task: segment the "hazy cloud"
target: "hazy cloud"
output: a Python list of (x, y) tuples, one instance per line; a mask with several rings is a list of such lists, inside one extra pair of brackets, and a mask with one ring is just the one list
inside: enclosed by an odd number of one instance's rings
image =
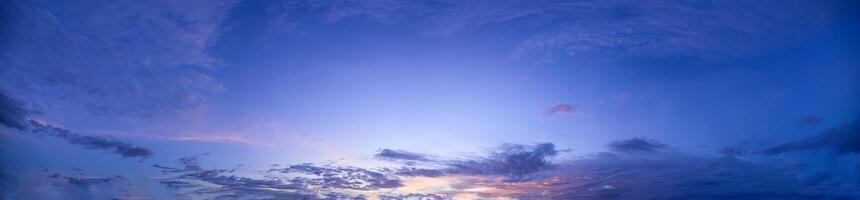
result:
[(641, 138), (640, 137), (628, 139), (615, 141), (607, 145), (612, 151), (619, 152), (642, 152), (651, 153), (659, 151), (668, 149), (669, 146), (658, 141), (653, 139)]
[(29, 120), (31, 127), (29, 131), (35, 134), (50, 136), (64, 140), (72, 144), (79, 145), (85, 148), (90, 149), (110, 150), (126, 158), (132, 158), (136, 157), (141, 158), (150, 158), (154, 153), (149, 149), (142, 147), (135, 146), (131, 144), (112, 138), (97, 136), (82, 135), (74, 133), (67, 129), (34, 120)]
[(834, 17), (841, 6), (839, 2), (799, 1), (780, 3), (765, 1), (721, 1), (717, 2), (661, 1), (575, 1), (571, 2), (515, 0), (497, 1), (449, 1), (445, 0), (391, 1), (387, 0), (357, 1), (283, 1), (270, 6), (270, 18), (268, 23), (272, 29), (284, 32), (296, 32), (317, 23), (328, 24), (349, 18), (361, 18), (382, 23), (396, 23), (402, 19), (420, 19), (430, 25), (421, 24), (426, 35), (446, 37), (468, 34), (493, 25), (515, 24), (522, 28), (524, 39), (510, 51), (515, 57), (542, 62), (550, 62), (564, 56), (603, 54), (618, 56), (632, 55), (643, 56), (680, 56), (715, 57), (762, 51), (778, 41), (789, 41), (794, 38), (800, 38), (825, 25), (829, 17)]
[(432, 160), (428, 158), (427, 159), (426, 155), (400, 150), (383, 149), (373, 156), (379, 159), (394, 161), (402, 161), (410, 163), (417, 162), (427, 162)]
[(576, 109), (576, 105), (563, 104), (559, 104), (548, 108), (544, 114), (545, 116), (549, 116), (563, 114), (572, 114), (574, 113)]
[(855, 154), (860, 153), (860, 120), (856, 120), (852, 122), (844, 124), (840, 126), (828, 129), (814, 136), (800, 140), (786, 143), (779, 145), (761, 151), (759, 152), (768, 155), (773, 155), (785, 153), (809, 151), (817, 151), (827, 149), (833, 150), (836, 154)]
[(552, 164), (548, 159), (557, 155), (561, 152), (555, 149), (555, 145), (551, 143), (540, 143), (542, 144), (530, 145), (506, 144), (490, 152), (486, 158), (481, 158), (447, 161), (448, 168), (444, 170), (449, 173), (457, 174), (476, 175), (505, 176), (515, 180), (523, 179), (528, 175), (543, 170), (551, 169)]
[(49, 101), (58, 100), (73, 102), (97, 114), (135, 116), (153, 116), (196, 107), (205, 101), (209, 95), (220, 90), (221, 85), (210, 76), (211, 67), (220, 65), (220, 61), (207, 53), (207, 49), (213, 44), (220, 31), (220, 23), (235, 2), (229, 1), (113, 1), (107, 2), (85, 1), (54, 1), (26, 0), (2, 3), (3, 19), (0, 23), (3, 46), (0, 50), (0, 77), (4, 82), (0, 88), (17, 97), (44, 106), (50, 106)]
[(93, 149), (110, 150), (126, 158), (136, 157), (143, 158), (150, 158), (153, 154), (150, 149), (139, 147), (133, 145), (113, 138), (98, 136), (81, 135), (59, 126), (49, 124), (33, 119), (28, 116), (31, 112), (24, 108), (24, 104), (0, 92), (0, 124), (22, 131), (26, 131), (38, 136), (49, 136), (61, 139), (72, 144), (79, 145), (88, 149)]
[(6, 95), (6, 94), (0, 91), (0, 124), (4, 125), (8, 127), (17, 129), (22, 130), (26, 128), (26, 124), (25, 120), (28, 114), (29, 116), (29, 111), (25, 109), (23, 103)]

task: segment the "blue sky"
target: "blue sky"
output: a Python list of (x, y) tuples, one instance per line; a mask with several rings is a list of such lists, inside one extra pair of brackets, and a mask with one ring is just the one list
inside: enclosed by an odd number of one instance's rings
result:
[[(12, 199), (221, 199), (413, 199), (418, 197), (447, 199), (670, 198), (859, 198), (860, 172), (858, 123), (860, 75), (857, 3), (850, 1), (465, 1), (54, 1), (28, 0), (0, 3), (0, 156), (0, 197)], [(760, 183), (770, 183), (774, 187), (749, 188)], [(323, 176), (316, 179), (295, 174)]]

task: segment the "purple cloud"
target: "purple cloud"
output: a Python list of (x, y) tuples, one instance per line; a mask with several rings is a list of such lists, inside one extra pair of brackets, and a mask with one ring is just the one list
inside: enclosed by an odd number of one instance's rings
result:
[(607, 145), (611, 150), (617, 152), (634, 153), (638, 152), (651, 153), (659, 151), (668, 149), (669, 146), (658, 141), (653, 139), (641, 138), (636, 138), (615, 141)]

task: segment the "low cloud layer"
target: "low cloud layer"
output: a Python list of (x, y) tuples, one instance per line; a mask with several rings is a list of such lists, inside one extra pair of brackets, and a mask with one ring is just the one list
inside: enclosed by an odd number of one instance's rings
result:
[[(769, 199), (847, 199), (860, 198), (860, 189), (851, 177), (841, 177), (828, 172), (819, 172), (812, 175), (802, 175), (807, 167), (796, 162), (755, 162), (733, 157), (696, 157), (677, 152), (658, 152), (653, 148), (669, 146), (655, 140), (633, 139), (621, 140), (633, 144), (646, 143), (649, 154), (640, 155), (605, 153), (559, 163), (552, 163), (548, 159), (561, 153), (551, 143), (524, 145), (509, 144), (498, 147), (484, 155), (467, 159), (431, 159), (420, 157), (429, 162), (420, 162), (400, 168), (380, 168), (372, 169), (346, 166), (303, 164), (282, 166), (274, 165), (253, 178), (237, 175), (237, 169), (204, 169), (198, 165), (198, 156), (179, 159), (180, 167), (157, 166), (170, 178), (162, 179), (162, 183), (183, 193), (178, 194), (194, 196), (210, 195), (214, 198), (247, 198), (270, 199), (286, 198), (329, 199), (454, 199), (466, 196), (478, 198), (553, 199), (729, 199), (746, 198)], [(399, 155), (419, 155), (408, 151), (387, 152), (382, 150), (376, 155), (379, 159), (401, 163), (391, 157), (414, 160), (418, 157)], [(415, 187), (450, 188), (445, 190), (416, 192), (410, 189)], [(633, 150), (644, 151), (637, 145)], [(735, 152), (733, 156), (743, 155)]]

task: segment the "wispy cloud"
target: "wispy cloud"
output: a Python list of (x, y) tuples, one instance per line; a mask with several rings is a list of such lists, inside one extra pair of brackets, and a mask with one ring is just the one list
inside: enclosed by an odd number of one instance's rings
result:
[(49, 136), (64, 140), (69, 143), (90, 149), (110, 150), (126, 158), (150, 158), (154, 153), (149, 149), (137, 146), (112, 138), (100, 136), (83, 135), (75, 133), (62, 127), (30, 118), (31, 111), (25, 108), (23, 103), (0, 92), (0, 124), (15, 129), (28, 132), (38, 136)]
[(669, 146), (665, 144), (653, 139), (641, 138), (638, 137), (636, 138), (627, 139), (615, 141), (606, 146), (611, 150), (617, 152), (634, 153), (638, 152), (651, 153), (668, 149)]
[(483, 27), (502, 24), (530, 24), (523, 30), (525, 38), (511, 50), (514, 57), (541, 62), (551, 62), (563, 56), (573, 56), (603, 54), (615, 56), (670, 56), (713, 57), (763, 51), (775, 41), (785, 41), (802, 37), (826, 22), (840, 6), (838, 2), (798, 1), (787, 3), (777, 3), (764, 1), (748, 2), (723, 1), (719, 2), (635, 1), (581, 1), (569, 2), (512, 0), (502, 1), (382, 1), (347, 1), (327, 2), (305, 1), (286, 1), (272, 5), (269, 24), (274, 30), (299, 31), (304, 27), (312, 27), (313, 22), (329, 24), (348, 18), (361, 18), (384, 23), (396, 23), (402, 19), (419, 18), (432, 24), (423, 26), (427, 35), (447, 37), (469, 34)]
[(814, 136), (807, 138), (778, 145), (761, 151), (759, 152), (768, 155), (773, 155), (796, 152), (810, 152), (824, 150), (831, 150), (838, 154), (855, 154), (860, 153), (860, 120), (856, 120), (856, 121), (832, 128), (826, 130)]
[(75, 103), (96, 114), (143, 117), (160, 115), (195, 108), (207, 100), (208, 96), (221, 89), (221, 85), (210, 76), (211, 69), (222, 62), (207, 53), (207, 49), (214, 43), (220, 32), (220, 24), (229, 10), (236, 3), (231, 1), (170, 1), (52, 2), (36, 0), (28, 1), (3, 2), (4, 18), (2, 22), (3, 47), (0, 51), (0, 78), (5, 82), (0, 87), (9, 94), (46, 107), (50, 107), (50, 101), (58, 100)]
[(549, 108), (545, 111), (544, 116), (549, 116), (567, 114), (575, 114), (577, 105), (563, 104), (559, 104)]

